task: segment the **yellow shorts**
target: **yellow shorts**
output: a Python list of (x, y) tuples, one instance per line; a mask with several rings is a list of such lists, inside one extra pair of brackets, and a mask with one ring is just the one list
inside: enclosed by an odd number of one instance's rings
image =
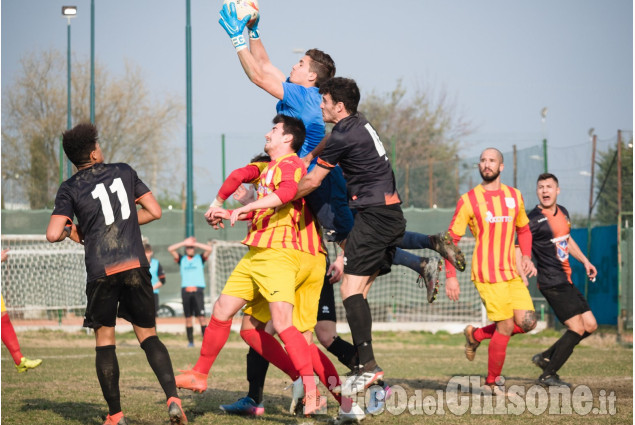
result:
[(1, 313), (5, 313), (6, 311), (6, 307), (2, 296), (0, 294), (1, 309)]
[(486, 309), (489, 320), (496, 322), (508, 319), (514, 317), (514, 310), (522, 310), (535, 311), (531, 297), (527, 288), (520, 277), (508, 281), (493, 283), (486, 283), (474, 282), (476, 288)]
[[(295, 294), (293, 314), (293, 324), (300, 332), (313, 331), (316, 324), (320, 297), (326, 269), (326, 260), (324, 254), (319, 254), (315, 256), (304, 252), (298, 252), (301, 260), (300, 269), (296, 275), (295, 284)], [(268, 302), (262, 297), (248, 303), (244, 310), (245, 313), (264, 323), (268, 322), (271, 318)]]
[(262, 296), (267, 302), (276, 302), (283, 301), (293, 304), (295, 300), (295, 281), (301, 265), (300, 252), (292, 249), (279, 249), (250, 247), (249, 251), (239, 262), (229, 277), (221, 293), (253, 302)]

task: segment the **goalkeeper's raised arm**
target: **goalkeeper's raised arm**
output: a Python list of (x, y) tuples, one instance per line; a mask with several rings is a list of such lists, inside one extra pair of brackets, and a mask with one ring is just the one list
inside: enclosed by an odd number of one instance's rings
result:
[(219, 23), (227, 33), (231, 39), (236, 50), (241, 64), (246, 74), (251, 81), (278, 99), (282, 99), (284, 95), (284, 90), (282, 84), (286, 78), (283, 72), (274, 66), (271, 62), (261, 40), (258, 27), (260, 16), (249, 29), (249, 48), (247, 48), (243, 34), (249, 17), (239, 20), (236, 14), (235, 6), (231, 3), (229, 8), (225, 4), (220, 12), (220, 16)]

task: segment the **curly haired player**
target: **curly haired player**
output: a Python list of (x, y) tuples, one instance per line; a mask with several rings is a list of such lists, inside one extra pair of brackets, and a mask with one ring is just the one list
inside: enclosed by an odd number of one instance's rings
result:
[[(104, 425), (127, 425), (121, 408), (119, 384), (119, 367), (115, 350), (115, 325), (117, 316), (131, 322), (138, 340), (167, 398), (168, 413), (172, 424), (188, 424), (178, 396), (169, 353), (156, 334), (154, 300), (149, 267), (141, 239), (140, 225), (159, 219), (162, 214), (161, 208), (147, 186), (139, 179), (135, 170), (126, 163), (106, 164), (98, 140), (97, 128), (91, 123), (82, 123), (63, 133), (63, 149), (78, 171), (61, 185), (56, 196), (55, 205), (46, 233), (47, 240), (52, 243), (68, 238), (84, 245), (87, 276), (86, 294), (87, 304), (83, 326), (94, 329), (96, 344), (96, 368), (98, 378), (109, 412)], [(78, 224), (72, 222), (76, 215)]]

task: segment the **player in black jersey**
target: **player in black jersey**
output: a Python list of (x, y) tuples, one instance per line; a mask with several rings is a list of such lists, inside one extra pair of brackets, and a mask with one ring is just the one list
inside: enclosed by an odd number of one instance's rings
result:
[(549, 172), (539, 175), (537, 182), (537, 196), (540, 203), (528, 215), (533, 240), (532, 253), (537, 265), (538, 273), (537, 281), (539, 289), (554, 311), (559, 320), (566, 326), (567, 330), (559, 340), (546, 351), (533, 356), (532, 362), (544, 371), (537, 381), (546, 386), (570, 386), (567, 382), (561, 381), (557, 373), (567, 360), (578, 343), (597, 329), (597, 322), (584, 296), (572, 282), (569, 254), (584, 265), (587, 275), (594, 281), (598, 271), (590, 262), (570, 235), (570, 226), (569, 214), (565, 208), (557, 204), (557, 197), (560, 191), (557, 177)]
[[(87, 305), (83, 326), (94, 329), (96, 341), (96, 367), (98, 379), (110, 411), (103, 425), (127, 425), (121, 409), (119, 385), (119, 368), (115, 350), (115, 323), (118, 316), (130, 321), (143, 350), (166, 395), (171, 424), (187, 424), (187, 419), (181, 408), (181, 401), (178, 397), (169, 353), (156, 334), (154, 300), (148, 261), (144, 252), (139, 225), (159, 219), (162, 213), (161, 208), (146, 185), (139, 179), (134, 169), (124, 163), (104, 164), (96, 127), (89, 123), (83, 123), (63, 133), (63, 145), (66, 155), (78, 169), (77, 173), (61, 184), (55, 200), (55, 205), (46, 233), (48, 242), (59, 242), (67, 237), (85, 246), (85, 260), (87, 275)], [(72, 223), (76, 215), (78, 224)]]
[(353, 228), (349, 234), (345, 246), (344, 273), (341, 289), (342, 298), (353, 339), (359, 358), (357, 371), (341, 386), (342, 395), (348, 396), (364, 390), (383, 377), (383, 371), (376, 363), (372, 347), (372, 319), (369, 305), (366, 298), (374, 279), (379, 275), (389, 273), (395, 251), (404, 234), (406, 222), (400, 206), (401, 200), (397, 191), (395, 178), (384, 148), (376, 132), (368, 121), (356, 111), (361, 96), (356, 83), (350, 79), (335, 77), (320, 86), (322, 97), (321, 107), (324, 121), (334, 123), (332, 133), (318, 159), (317, 166), (300, 181), (297, 197), (301, 197), (316, 189), (337, 163), (342, 167), (347, 184), (347, 195), (350, 208), (356, 210)]

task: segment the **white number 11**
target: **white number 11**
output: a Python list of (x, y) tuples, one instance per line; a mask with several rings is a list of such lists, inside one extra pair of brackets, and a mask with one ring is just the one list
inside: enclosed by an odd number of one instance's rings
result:
[[(105, 224), (110, 226), (114, 221), (114, 215), (112, 207), (110, 203), (109, 197), (104, 184), (100, 182), (91, 193), (94, 199), (99, 199), (105, 219)], [(122, 220), (128, 219), (130, 215), (130, 209), (126, 191), (123, 185), (121, 178), (116, 178), (110, 186), (109, 188), (111, 192), (116, 194), (121, 205)]]

